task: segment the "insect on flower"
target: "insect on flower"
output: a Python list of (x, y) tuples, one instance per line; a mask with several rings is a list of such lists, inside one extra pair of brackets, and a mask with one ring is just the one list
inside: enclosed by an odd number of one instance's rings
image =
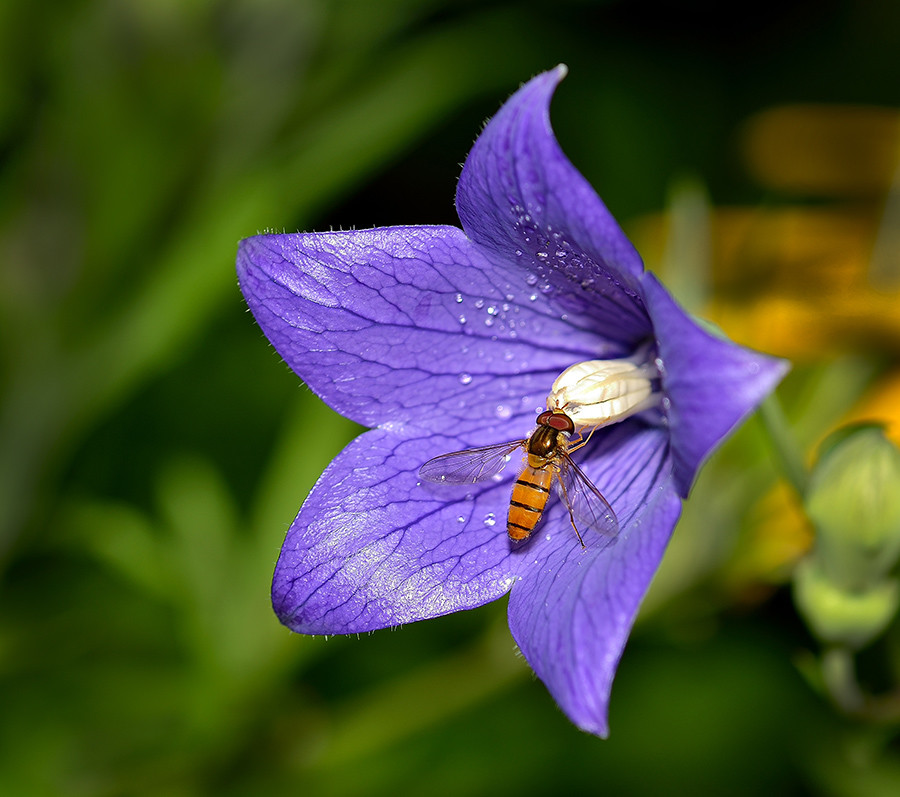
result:
[[(333, 409), (368, 429), (338, 455), (315, 485), (287, 533), (273, 578), (272, 601), (280, 621), (299, 634), (362, 634), (481, 606), (509, 592), (509, 626), (520, 650), (566, 714), (583, 730), (606, 737), (610, 689), (626, 639), (701, 463), (781, 380), (787, 365), (709, 334), (683, 311), (651, 273), (597, 194), (561, 151), (550, 126), (549, 101), (567, 68), (559, 66), (530, 80), (504, 104), (473, 145), (456, 188), (460, 226), (414, 225), (337, 232), (258, 235), (241, 242), (237, 263), (240, 286), (257, 321), (285, 362)], [(497, 508), (493, 478), (514, 453), (525, 484), (516, 484), (510, 514), (513, 539), (532, 539), (523, 547), (498, 534), (486, 518)], [(480, 428), (514, 442), (448, 455), (443, 441)], [(498, 407), (535, 407), (547, 397), (531, 435), (514, 431), (520, 414), (497, 413)], [(563, 505), (587, 546), (580, 550), (565, 525)], [(459, 484), (464, 490), (420, 489), (427, 480)], [(581, 468), (606, 492), (608, 503), (581, 473)], [(480, 308), (488, 308), (484, 324), (472, 323)], [(616, 537), (606, 545), (596, 531)]]
[(528, 539), (543, 515), (553, 486), (566, 507), (574, 530), (583, 548), (585, 544), (576, 524), (576, 517), (585, 529), (593, 530), (610, 537), (618, 533), (618, 522), (610, 504), (571, 458), (570, 453), (584, 446), (590, 437), (569, 439), (576, 429), (571, 418), (562, 410), (546, 410), (538, 415), (536, 429), (525, 439), (450, 453), (430, 459), (419, 469), (419, 476), (431, 482), (458, 484), (474, 483), (491, 479), (502, 470), (515, 450), (522, 447), (526, 455), (525, 463), (513, 487), (507, 522), (508, 537), (516, 543)]

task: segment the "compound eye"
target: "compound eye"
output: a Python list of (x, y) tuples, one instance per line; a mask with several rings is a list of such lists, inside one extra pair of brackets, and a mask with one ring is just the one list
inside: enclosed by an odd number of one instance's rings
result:
[(537, 419), (537, 424), (547, 426), (555, 430), (567, 433), (574, 432), (574, 423), (566, 414), (559, 411), (552, 411), (548, 410), (540, 414)]

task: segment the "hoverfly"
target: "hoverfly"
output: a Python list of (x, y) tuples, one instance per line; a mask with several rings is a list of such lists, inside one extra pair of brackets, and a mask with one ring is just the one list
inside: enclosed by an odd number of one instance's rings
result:
[(560, 410), (547, 410), (538, 415), (536, 428), (527, 439), (480, 447), (442, 455), (429, 460), (419, 470), (419, 477), (432, 482), (458, 484), (474, 483), (490, 479), (500, 472), (516, 449), (523, 448), (527, 458), (512, 490), (507, 523), (508, 537), (515, 542), (527, 540), (543, 515), (553, 486), (567, 508), (572, 526), (581, 545), (585, 547), (576, 519), (587, 529), (595, 530), (607, 536), (614, 536), (618, 530), (618, 522), (610, 504), (570, 457), (570, 453), (584, 445), (588, 440), (568, 439), (576, 430), (570, 417)]

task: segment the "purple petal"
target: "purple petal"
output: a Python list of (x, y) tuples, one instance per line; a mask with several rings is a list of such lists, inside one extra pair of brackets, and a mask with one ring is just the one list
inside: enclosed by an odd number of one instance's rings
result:
[(567, 69), (562, 66), (531, 79), (504, 104), (477, 139), (464, 165), (457, 191), (457, 208), (466, 234), (495, 258), (516, 264), (533, 272), (570, 299), (586, 291), (581, 300), (594, 306), (594, 325), (609, 339), (630, 344), (647, 334), (648, 328), (638, 295), (638, 279), (643, 271), (642, 260), (592, 187), (563, 154), (552, 132), (549, 115), (550, 98)]
[(663, 368), (663, 389), (670, 403), (668, 417), (676, 486), (681, 496), (686, 497), (700, 466), (713, 450), (774, 388), (790, 367), (787, 362), (758, 353), (712, 335), (701, 328), (681, 309), (655, 277), (648, 273), (645, 277), (645, 298), (653, 323)]
[[(524, 272), (489, 262), (459, 229), (447, 227), (409, 227), (333, 233), (258, 236), (242, 241), (237, 258), (240, 286), (259, 325), (291, 368), (335, 410), (365, 426), (408, 423), (435, 431), (452, 431), (471, 446), (520, 437), (545, 399), (554, 378), (574, 361), (618, 352), (593, 331), (551, 312), (542, 295), (527, 285)], [(495, 436), (484, 436), (487, 423)]]
[[(523, 653), (568, 716), (585, 730), (605, 736), (612, 679), (635, 615), (659, 563), (697, 469), (710, 452), (773, 388), (787, 365), (709, 335), (682, 311), (653, 276), (644, 272), (640, 258), (592, 188), (563, 155), (550, 127), (549, 104), (565, 66), (530, 80), (503, 106), (473, 146), (459, 182), (457, 204), (464, 231), (449, 227), (405, 227), (334, 233), (259, 236), (242, 241), (237, 259), (240, 286), (261, 328), (290, 367), (334, 409), (363, 425), (381, 427), (358, 438), (325, 470), (288, 532), (273, 581), (273, 604), (282, 622), (299, 632), (329, 634), (369, 631), (482, 605), (511, 589), (509, 625)], [(624, 356), (653, 336), (656, 340), (665, 399), (665, 424), (634, 418), (600, 430), (576, 456), (618, 514), (620, 534), (612, 540), (590, 531), (580, 547), (563, 503), (554, 497), (532, 539), (511, 547), (503, 523), (509, 500), (509, 481), (451, 486), (418, 483), (417, 470), (430, 457), (462, 448), (522, 438), (529, 432), (555, 378), (576, 361)]]
[(509, 483), (494, 483), (458, 490), (438, 485), (418, 485), (416, 468), (430, 457), (453, 450), (453, 440), (432, 436), (415, 438), (375, 429), (357, 438), (330, 464), (304, 504), (286, 536), (273, 581), (273, 607), (283, 623), (298, 632), (309, 634), (354, 633), (407, 623), (481, 605), (502, 596), (511, 586), (514, 567), (503, 521), (508, 500)]
[[(601, 449), (595, 456), (591, 475), (619, 513), (620, 533), (610, 545), (587, 539), (584, 550), (565, 531), (552, 535), (550, 540), (534, 540), (545, 547), (537, 549), (528, 569), (521, 566), (509, 600), (509, 628), (526, 658), (568, 717), (582, 729), (604, 737), (608, 734), (607, 711), (613, 677), (640, 603), (657, 568), (680, 512), (680, 502), (674, 490), (664, 434), (652, 428), (635, 431), (636, 422), (628, 422), (602, 440)], [(610, 474), (620, 474), (613, 490), (605, 489), (597, 465)]]

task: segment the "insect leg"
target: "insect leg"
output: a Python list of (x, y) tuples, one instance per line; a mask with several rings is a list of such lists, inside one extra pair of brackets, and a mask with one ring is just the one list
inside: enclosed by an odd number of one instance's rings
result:
[(587, 444), (595, 431), (601, 427), (595, 426), (590, 428), (587, 438), (582, 439), (580, 431), (578, 434), (578, 438), (574, 441), (574, 445), (570, 444), (567, 448), (567, 452), (570, 453), (579, 449)]

